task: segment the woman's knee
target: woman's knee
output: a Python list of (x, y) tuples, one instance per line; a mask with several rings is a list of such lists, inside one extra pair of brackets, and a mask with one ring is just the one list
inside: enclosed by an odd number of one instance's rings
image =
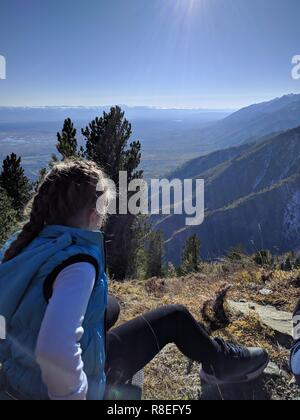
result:
[(180, 304), (173, 304), (168, 306), (170, 312), (176, 315), (182, 315), (187, 316), (185, 315), (190, 315), (190, 313), (189, 311), (184, 305)]
[(169, 341), (177, 345), (181, 342), (184, 331), (187, 329), (192, 319), (192, 316), (188, 309), (181, 304), (168, 305), (168, 314), (166, 317), (166, 323), (168, 326)]

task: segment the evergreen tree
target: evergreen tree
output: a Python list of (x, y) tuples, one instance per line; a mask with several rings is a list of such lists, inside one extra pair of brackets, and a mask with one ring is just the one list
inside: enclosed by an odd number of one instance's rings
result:
[(284, 265), (284, 271), (287, 271), (288, 272), (293, 270), (292, 262), (290, 257), (287, 257), (287, 258)]
[(147, 275), (147, 269), (148, 257), (146, 247), (147, 239), (149, 236), (151, 227), (146, 216), (138, 216), (134, 222), (131, 229), (132, 241), (131, 254), (129, 258), (130, 259), (130, 263), (128, 267), (128, 271), (126, 277), (134, 279), (145, 279)]
[[(82, 130), (82, 134), (85, 140), (86, 147), (83, 153), (84, 157), (97, 163), (97, 165), (103, 169), (110, 179), (115, 182), (117, 189), (119, 189), (119, 171), (127, 171), (127, 183), (134, 179), (142, 178), (143, 172), (138, 170), (141, 159), (141, 144), (137, 141), (133, 142), (128, 145), (132, 132), (131, 124), (124, 118), (124, 113), (119, 106), (110, 109), (109, 113), (104, 112), (102, 117), (97, 118), (90, 123), (86, 128)], [(125, 215), (118, 214), (110, 216), (105, 232), (108, 240), (107, 244), (108, 250), (108, 265), (111, 275), (118, 280), (123, 280), (130, 271), (131, 257), (133, 250), (133, 242), (132, 227), (137, 217), (129, 214)], [(119, 207), (119, 202), (117, 202), (117, 210)]]
[(184, 247), (182, 255), (182, 259), (181, 270), (182, 274), (186, 274), (191, 272), (195, 272), (199, 271), (200, 258), (200, 254), (201, 242), (197, 235), (194, 235), (189, 238), (188, 238)]
[(267, 250), (262, 250), (258, 252), (257, 252), (254, 257), (254, 261), (257, 265), (264, 266), (268, 266), (272, 265), (272, 257), (271, 253)]
[(170, 262), (169, 262), (167, 266), (166, 273), (166, 277), (169, 278), (173, 278), (177, 277), (178, 274), (175, 266)]
[(128, 143), (132, 134), (132, 127), (128, 120), (124, 118), (124, 113), (120, 107), (112, 107), (109, 113), (104, 112), (102, 117), (94, 119), (86, 128), (81, 131), (86, 141), (85, 157), (96, 162), (114, 182), (118, 185), (120, 171), (128, 171), (128, 181), (142, 177), (143, 172), (136, 169), (140, 166), (141, 156), (141, 145), (139, 141), (131, 142), (128, 148)]
[(240, 261), (242, 260), (244, 255), (244, 251), (242, 247), (243, 246), (238, 246), (231, 249), (228, 254), (228, 259), (232, 261)]
[(21, 157), (18, 158), (16, 154), (12, 153), (11, 155), (6, 158), (3, 162), (3, 167), (2, 172), (0, 176), (0, 185), (6, 192), (9, 198), (11, 199), (13, 208), (18, 214), (20, 218), (26, 204), (28, 203), (33, 187), (30, 181), (25, 175), (24, 170), (21, 165)]
[(17, 212), (13, 209), (11, 200), (8, 196), (6, 192), (3, 188), (0, 188), (0, 221), (1, 219), (0, 228), (0, 247), (2, 246), (9, 237), (9, 236), (16, 227), (17, 225)]
[(64, 125), (61, 133), (57, 133), (57, 143), (56, 147), (58, 151), (61, 155), (63, 160), (79, 156), (77, 148), (78, 148), (77, 138), (76, 136), (77, 132), (75, 128), (73, 123), (70, 118), (69, 118), (64, 121)]
[(147, 261), (147, 271), (146, 276), (147, 278), (156, 277), (164, 277), (164, 262), (163, 264), (164, 256), (164, 240), (162, 232), (158, 231), (151, 232), (148, 240), (147, 253), (148, 256)]
[(298, 257), (295, 262), (294, 267), (294, 268), (298, 270), (299, 268), (300, 270), (300, 257)]

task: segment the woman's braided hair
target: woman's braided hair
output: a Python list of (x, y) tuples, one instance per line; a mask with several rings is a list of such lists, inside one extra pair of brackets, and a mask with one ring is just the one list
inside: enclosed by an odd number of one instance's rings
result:
[(41, 183), (36, 194), (27, 207), (27, 214), (29, 214), (29, 221), (24, 226), (17, 238), (6, 251), (3, 262), (9, 261), (18, 255), (31, 241), (37, 237), (46, 225), (60, 225), (71, 226), (75, 225), (76, 218), (86, 209), (96, 209), (97, 199), (97, 187), (103, 180), (103, 189), (106, 177), (103, 172), (93, 162), (81, 160), (72, 160), (56, 163), (45, 177)]

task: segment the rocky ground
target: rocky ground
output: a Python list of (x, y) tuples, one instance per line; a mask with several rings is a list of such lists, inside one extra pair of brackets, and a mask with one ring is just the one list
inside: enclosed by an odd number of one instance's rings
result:
[(291, 336), (292, 324), (292, 311), (300, 295), (300, 271), (286, 272), (260, 268), (247, 260), (238, 262), (226, 262), (214, 265), (203, 265), (201, 273), (193, 274), (181, 278), (159, 279), (155, 278), (145, 281), (132, 281), (121, 283), (111, 282), (111, 292), (119, 299), (122, 309), (120, 323), (161, 305), (177, 303), (184, 304), (200, 322), (204, 323), (211, 333), (231, 341), (250, 346), (263, 346), (270, 354), (271, 362), (264, 375), (256, 382), (246, 385), (239, 384), (231, 387), (212, 387), (200, 382), (199, 375), (199, 365), (188, 360), (172, 345), (167, 346), (145, 369), (144, 399), (188, 400), (192, 399), (213, 400), (300, 400), (300, 392), (289, 371), (289, 350), (292, 340)]

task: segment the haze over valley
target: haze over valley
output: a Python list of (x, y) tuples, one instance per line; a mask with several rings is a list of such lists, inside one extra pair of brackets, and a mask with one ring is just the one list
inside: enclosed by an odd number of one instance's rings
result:
[[(142, 165), (146, 177), (152, 177), (161, 176), (186, 162), (194, 157), (210, 151), (209, 146), (198, 140), (198, 132), (229, 115), (231, 111), (215, 110), (194, 110), (164, 109), (141, 107), (130, 107), (122, 106), (125, 112), (125, 116), (132, 124), (133, 133), (132, 140), (140, 140), (142, 144)], [(22, 157), (23, 165), (28, 175), (32, 178), (36, 177), (39, 169), (46, 166), (50, 159), (52, 153), (55, 153), (56, 133), (62, 129), (64, 119), (68, 117), (72, 118), (77, 129), (78, 139), (82, 142), (81, 128), (85, 127), (92, 119), (102, 114), (103, 110), (108, 110), (110, 107), (67, 107), (13, 108), (0, 107), (0, 160), (13, 151)]]

